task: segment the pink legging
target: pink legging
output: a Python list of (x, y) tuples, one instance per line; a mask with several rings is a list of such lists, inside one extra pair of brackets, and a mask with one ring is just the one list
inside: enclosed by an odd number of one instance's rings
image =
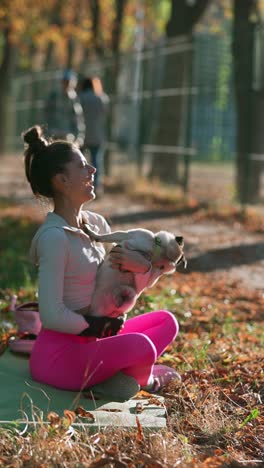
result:
[(37, 381), (62, 389), (76, 391), (95, 385), (109, 378), (119, 371), (135, 378), (140, 386), (146, 386), (152, 373), (153, 366), (157, 358), (175, 338), (178, 332), (178, 322), (170, 312), (162, 310), (144, 314), (127, 320), (122, 330), (118, 335), (101, 339), (73, 335), (46, 329), (42, 329), (35, 343), (30, 359), (30, 367), (32, 378)]

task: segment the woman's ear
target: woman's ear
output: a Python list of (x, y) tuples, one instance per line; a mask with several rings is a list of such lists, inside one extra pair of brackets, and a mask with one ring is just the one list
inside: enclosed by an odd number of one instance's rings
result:
[(55, 190), (56, 191), (60, 191), (60, 192), (64, 191), (68, 184), (68, 179), (65, 173), (61, 172), (63, 173), (58, 173), (53, 176), (52, 181), (53, 186)]

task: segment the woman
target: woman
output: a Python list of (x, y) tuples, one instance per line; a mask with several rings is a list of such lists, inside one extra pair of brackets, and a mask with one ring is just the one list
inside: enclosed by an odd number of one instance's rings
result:
[[(31, 257), (39, 267), (38, 288), (40, 313), (42, 328), (35, 343), (30, 359), (30, 368), (33, 379), (58, 388), (76, 391), (93, 386), (110, 378), (119, 372), (136, 380), (139, 386), (150, 391), (156, 391), (178, 375), (174, 370), (166, 366), (153, 365), (157, 358), (174, 339), (178, 331), (177, 321), (169, 311), (158, 311), (146, 314), (124, 321), (122, 317), (113, 319), (101, 317), (88, 317), (89, 305), (95, 282), (97, 268), (104, 259), (105, 252), (103, 246), (92, 243), (85, 231), (84, 223), (89, 224), (93, 230), (102, 233), (110, 232), (110, 228), (104, 218), (98, 214), (82, 209), (83, 204), (95, 198), (93, 181), (95, 172), (95, 168), (88, 164), (80, 150), (74, 144), (64, 141), (49, 142), (43, 137), (41, 128), (36, 126), (23, 133), (24, 140), (27, 145), (25, 152), (25, 169), (27, 178), (35, 195), (52, 199), (55, 211), (48, 213), (47, 218), (34, 236), (31, 247)], [(109, 254), (114, 268), (118, 267), (135, 273), (147, 283), (152, 274), (151, 265), (141, 254), (116, 247)]]

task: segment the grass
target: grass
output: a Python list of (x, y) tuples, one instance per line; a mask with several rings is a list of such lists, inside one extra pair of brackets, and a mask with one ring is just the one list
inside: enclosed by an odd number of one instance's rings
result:
[(36, 272), (30, 261), (28, 251), (29, 253), (30, 241), (38, 225), (26, 217), (17, 218), (5, 217), (6, 218), (0, 218), (0, 283), (2, 288), (7, 288), (30, 287), (32, 283), (35, 284), (36, 278)]
[[(175, 368), (182, 374), (182, 382), (173, 382), (163, 390), (168, 417), (166, 430), (158, 433), (144, 432), (140, 426), (133, 430), (113, 428), (92, 433), (86, 428), (77, 431), (72, 422), (80, 417), (66, 411), (63, 418), (51, 418), (48, 424), (44, 423), (41, 414), (37, 416), (39, 424), (23, 433), (18, 427), (0, 428), (0, 465), (22, 467), (48, 466), (71, 467), (97, 466), (118, 467), (171, 467), (176, 466), (198, 468), (258, 467), (264, 465), (264, 376), (263, 372), (264, 350), (264, 296), (259, 292), (245, 290), (238, 282), (231, 282), (224, 274), (216, 280), (208, 273), (194, 273), (165, 277), (147, 294), (143, 294), (133, 312), (135, 315), (147, 311), (165, 308), (173, 312), (179, 321), (180, 331), (175, 343), (168, 348), (159, 361)], [(17, 294), (19, 302), (35, 299), (36, 285), (36, 272), (29, 262), (27, 255), (30, 240), (39, 222), (23, 212), (17, 216), (6, 216), (0, 218), (0, 276), (1, 280), (0, 301), (0, 331), (4, 340), (12, 324), (12, 316), (8, 313), (11, 294)], [(197, 216), (207, 216), (201, 210)]]

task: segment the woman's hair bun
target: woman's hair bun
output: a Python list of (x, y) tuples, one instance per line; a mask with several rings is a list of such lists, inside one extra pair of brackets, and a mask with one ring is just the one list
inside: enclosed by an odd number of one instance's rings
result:
[(27, 130), (26, 132), (22, 134), (24, 141), (24, 142), (28, 144), (30, 149), (34, 152), (37, 151), (42, 151), (46, 147), (48, 143), (42, 135), (43, 135), (42, 128), (39, 126), (34, 126)]

